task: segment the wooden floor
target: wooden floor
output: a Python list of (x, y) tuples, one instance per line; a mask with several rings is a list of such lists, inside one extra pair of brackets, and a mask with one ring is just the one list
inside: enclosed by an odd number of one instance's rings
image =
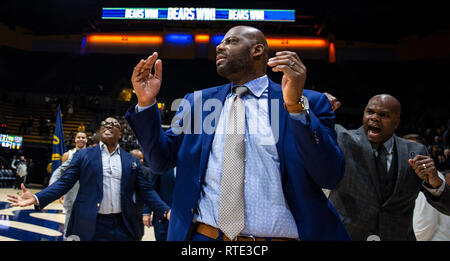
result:
[[(64, 228), (65, 214), (62, 213), (63, 208), (61, 203), (58, 201), (53, 202), (40, 212), (36, 212), (33, 206), (23, 208), (17, 207), (10, 207), (10, 203), (7, 199), (7, 194), (16, 195), (21, 192), (21, 190), (9, 188), (0, 188), (0, 241), (62, 241)], [(143, 241), (155, 241), (153, 227), (145, 227)], [(30, 189), (31, 193), (36, 193), (40, 191), (40, 189)]]

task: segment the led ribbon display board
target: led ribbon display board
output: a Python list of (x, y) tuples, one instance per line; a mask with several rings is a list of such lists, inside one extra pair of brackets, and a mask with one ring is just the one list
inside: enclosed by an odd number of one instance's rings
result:
[(23, 137), (19, 136), (10, 135), (6, 134), (0, 134), (0, 139), (1, 147), (3, 147), (11, 149), (20, 149), (22, 146)]
[(102, 19), (127, 19), (150, 20), (190, 21), (252, 21), (275, 22), (295, 22), (295, 10), (256, 9), (227, 9), (205, 8), (174, 7), (164, 8), (112, 8), (104, 7), (102, 14)]

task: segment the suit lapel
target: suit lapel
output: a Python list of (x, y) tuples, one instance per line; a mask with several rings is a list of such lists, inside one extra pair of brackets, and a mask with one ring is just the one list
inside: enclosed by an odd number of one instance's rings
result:
[(369, 155), (366, 157), (362, 157), (365, 162), (364, 166), (367, 166), (367, 170), (369, 174), (369, 176), (374, 188), (379, 202), (381, 202), (381, 196), (379, 179), (379, 175), (376, 170), (376, 168), (374, 154), (372, 147), (366, 135), (363, 127), (360, 127), (357, 132), (360, 136), (360, 140), (362, 145), (363, 152), (362, 155)]
[(99, 145), (97, 145), (97, 148), (92, 152), (98, 155), (97, 156), (92, 158), (94, 162), (93, 161), (93, 166), (97, 166), (96, 169), (95, 173), (96, 175), (97, 185), (103, 196), (103, 170), (102, 157), (102, 153)]
[[(121, 148), (119, 148), (120, 150), (121, 166), (122, 170), (121, 181), (121, 192), (122, 194), (125, 190), (125, 186), (126, 182), (129, 177), (130, 173), (130, 166), (126, 163), (130, 162), (126, 160), (127, 155), (126, 155), (125, 151)], [(134, 164), (134, 161), (133, 162)]]
[(384, 204), (385, 205), (389, 203), (396, 194), (398, 192), (400, 184), (404, 184), (403, 181), (406, 176), (407, 175), (409, 166), (408, 161), (408, 151), (407, 144), (399, 139), (395, 134), (394, 137), (394, 146), (396, 146), (397, 152), (397, 159), (398, 169), (396, 175), (397, 175), (396, 182), (392, 195), (388, 198)]
[[(277, 141), (276, 146), (279, 157), (281, 162), (280, 166), (281, 176), (283, 178), (285, 173), (284, 168), (285, 165), (284, 162), (285, 157), (283, 155), (284, 150), (283, 149), (284, 140), (286, 125), (287, 111), (284, 109), (282, 91), (278, 84), (277, 86), (272, 80), (269, 79), (268, 104), (269, 122), (273, 132), (275, 140)], [(273, 110), (272, 105), (277, 107), (278, 111)], [(272, 120), (279, 121), (272, 124)], [(274, 117), (272, 117), (272, 113), (274, 113)]]
[[(219, 119), (218, 118), (214, 125), (214, 130), (211, 135), (206, 133), (202, 125), (202, 148), (200, 160), (200, 167), (199, 169), (202, 176), (207, 172), (205, 172), (211, 149), (212, 142), (214, 138), (215, 132), (215, 128), (217, 127)], [(215, 91), (205, 95), (205, 92), (202, 92), (202, 105), (205, 104), (205, 101), (211, 98), (217, 99), (222, 102), (222, 108), (214, 108), (215, 110), (219, 109), (223, 109), (224, 103), (227, 95), (230, 91), (231, 83), (225, 85), (217, 87)], [(206, 116), (210, 114), (210, 111), (204, 111), (202, 107), (202, 124), (204, 121)], [(201, 179), (203, 180), (204, 175)]]

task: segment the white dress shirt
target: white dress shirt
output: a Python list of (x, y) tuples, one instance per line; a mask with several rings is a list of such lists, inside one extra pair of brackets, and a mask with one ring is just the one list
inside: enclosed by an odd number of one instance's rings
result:
[(101, 150), (102, 159), (103, 175), (103, 197), (102, 201), (100, 205), (99, 214), (113, 214), (121, 212), (121, 205), (120, 188), (122, 172), (122, 167), (121, 162), (119, 144), (112, 153), (109, 152), (107, 147), (104, 143), (100, 141), (99, 145)]

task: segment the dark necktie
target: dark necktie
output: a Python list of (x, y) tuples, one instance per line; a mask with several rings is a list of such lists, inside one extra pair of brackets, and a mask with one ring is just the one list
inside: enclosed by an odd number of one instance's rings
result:
[(380, 183), (380, 189), (383, 202), (390, 196), (390, 188), (389, 190), (391, 179), (388, 172), (387, 165), (387, 161), (386, 157), (388, 153), (384, 145), (379, 145), (376, 151), (376, 160), (377, 172), (379, 177)]

